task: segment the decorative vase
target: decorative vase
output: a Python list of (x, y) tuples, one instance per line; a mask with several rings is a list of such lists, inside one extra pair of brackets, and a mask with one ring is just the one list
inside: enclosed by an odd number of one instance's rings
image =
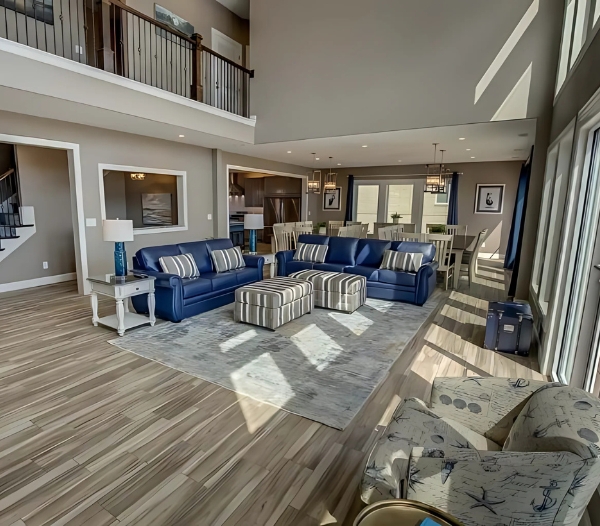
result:
[(319, 234), (321, 235), (325, 235), (326, 233), (326, 227), (320, 227), (319, 230)]
[(398, 217), (393, 217), (392, 220), (393, 224), (399, 224), (399, 222), (400, 218)]
[(257, 253), (257, 234), (256, 230), (252, 229), (250, 230), (249, 239), (249, 250), (250, 254), (254, 254), (253, 255)]

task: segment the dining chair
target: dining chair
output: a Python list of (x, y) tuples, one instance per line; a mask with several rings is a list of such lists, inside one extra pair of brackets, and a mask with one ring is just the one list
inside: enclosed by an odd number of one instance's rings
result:
[(467, 235), (467, 225), (446, 225), (446, 234), (453, 235)]
[(303, 234), (313, 234), (313, 229), (312, 225), (295, 225), (293, 229), (293, 233), (294, 243), (296, 247), (298, 243), (298, 237)]
[(366, 239), (368, 235), (369, 224), (367, 223), (363, 224), (360, 224), (361, 228), (359, 237), (362, 239)]
[(437, 227), (445, 227), (445, 225), (440, 223), (436, 223), (432, 224), (426, 224), (425, 232), (427, 233), (431, 233), (432, 228)]
[(277, 223), (273, 225), (273, 231), (275, 242), (275, 248), (274, 246), (275, 253), (281, 251), (294, 249), (296, 244), (294, 236), (294, 223)]
[(360, 225), (362, 224), (361, 222), (353, 221), (346, 221), (346, 226)]
[(435, 244), (436, 252), (433, 260), (438, 262), (438, 272), (444, 273), (445, 290), (447, 290), (449, 279), (454, 276), (455, 266), (455, 262), (451, 260), (451, 256), (453, 236), (446, 234), (428, 234), (427, 237), (430, 243)]
[(428, 242), (427, 235), (428, 234), (404, 232), (400, 234), (399, 233), (399, 237), (398, 241), (424, 242)]
[(380, 227), (378, 230), (378, 239), (382, 240), (386, 240), (393, 241), (393, 224), (392, 226)]
[(351, 235), (350, 228), (352, 227), (345, 226), (341, 226), (337, 231), (337, 237), (354, 237)]
[(416, 224), (412, 223), (404, 223), (402, 224), (403, 228), (403, 232), (408, 233), (415, 233), (416, 231)]
[(379, 228), (383, 228), (394, 225), (392, 224), (394, 223), (385, 223), (375, 222), (374, 224), (374, 228), (373, 237), (380, 240), (379, 235)]
[(478, 235), (477, 240), (472, 251), (466, 249), (463, 253), (461, 264), (468, 266), (467, 273), (468, 271), (468, 282), (470, 286), (478, 270), (478, 256), (484, 242), (487, 236), (488, 229), (483, 229)]
[(327, 232), (329, 236), (334, 237), (338, 236), (338, 229), (344, 226), (344, 221), (329, 221), (327, 227)]

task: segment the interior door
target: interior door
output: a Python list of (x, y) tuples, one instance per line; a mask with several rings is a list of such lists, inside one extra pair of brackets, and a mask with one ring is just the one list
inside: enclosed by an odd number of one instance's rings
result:
[[(213, 57), (211, 59), (216, 63), (212, 66), (218, 73), (214, 78), (214, 82), (211, 82), (211, 88), (214, 92), (213, 100), (219, 101), (218, 107), (231, 111), (231, 107), (241, 107), (242, 100), (241, 81), (241, 77), (238, 69)], [(213, 51), (238, 65), (243, 65), (243, 45), (214, 28), (212, 28), (211, 34)]]

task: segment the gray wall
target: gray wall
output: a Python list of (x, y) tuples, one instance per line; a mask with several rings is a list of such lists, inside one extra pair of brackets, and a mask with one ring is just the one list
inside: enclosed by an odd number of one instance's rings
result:
[(137, 235), (134, 242), (125, 244), (129, 260), (140, 247), (204, 239), (213, 236), (213, 223), (206, 218), (208, 213), (214, 214), (212, 196), (212, 164), (211, 151), (204, 148), (73, 124), (0, 111), (0, 133), (42, 138), (79, 144), (82, 168), (84, 211), (86, 218), (97, 218), (97, 226), (86, 228), (88, 262), (90, 275), (110, 272), (114, 266), (112, 243), (103, 242), (100, 209), (98, 164), (101, 163), (187, 171), (187, 185), (189, 206), (188, 213), (189, 230), (185, 231)]
[[(448, 165), (451, 170), (463, 173), (459, 183), (459, 224), (467, 225), (469, 234), (475, 234), (485, 228), (489, 229), (488, 238), (483, 252), (492, 253), (498, 250), (500, 255), (504, 255), (509, 235), (521, 165), (521, 161), (503, 162), (467, 163)], [(316, 211), (312, 217), (313, 221), (318, 222), (345, 219), (345, 214), (348, 185), (348, 175), (352, 174), (356, 177), (372, 177), (376, 180), (382, 176), (396, 176), (400, 177), (416, 173), (423, 173), (424, 165), (408, 166), (392, 166), (357, 168), (346, 168), (338, 171), (338, 187), (342, 187), (342, 209), (338, 211), (322, 211), (322, 194), (309, 194), (309, 209)], [(477, 184), (506, 184), (503, 211), (502, 215), (474, 214), (475, 193)]]
[(532, 78), (527, 117), (539, 117), (551, 106), (564, 4), (564, 0), (541, 0), (537, 15), (478, 102), (474, 103), (476, 86), (531, 4), (533, 0), (514, 0), (509, 3), (475, 0), (372, 0), (304, 0), (300, 2), (263, 0), (251, 2), (251, 28), (252, 66), (257, 72), (252, 82), (252, 113), (257, 115), (257, 142), (269, 142), (489, 121), (532, 63)]
[[(16, 250), (0, 263), (0, 283), (8, 283), (75, 272), (75, 256), (71, 210), (68, 164), (66, 152), (37, 147), (17, 146), (17, 154), (23, 205), (34, 207), (36, 223), (36, 233)], [(48, 261), (49, 267), (46, 271), (41, 267), (44, 261)]]

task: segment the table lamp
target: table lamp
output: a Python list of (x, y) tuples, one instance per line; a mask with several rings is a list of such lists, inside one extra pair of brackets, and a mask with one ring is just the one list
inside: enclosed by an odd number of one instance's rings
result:
[(130, 220), (103, 220), (103, 237), (104, 241), (115, 242), (114, 261), (115, 259), (115, 276), (122, 277), (127, 275), (127, 262), (124, 242), (129, 242), (134, 240), (133, 227), (133, 222)]
[(249, 250), (250, 254), (257, 254), (257, 249), (256, 245), (257, 243), (257, 237), (256, 230), (260, 230), (264, 228), (263, 214), (246, 214), (244, 217), (244, 230), (250, 230), (249, 244), (250, 246)]

